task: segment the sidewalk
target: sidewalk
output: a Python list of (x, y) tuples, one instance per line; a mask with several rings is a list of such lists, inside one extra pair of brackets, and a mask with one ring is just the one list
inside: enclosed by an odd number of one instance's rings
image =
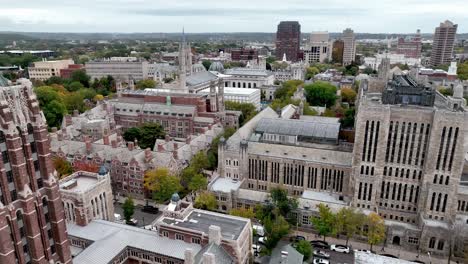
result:
[[(399, 246), (391, 245), (386, 245), (384, 251), (382, 251), (382, 245), (375, 245), (372, 250), (379, 254), (390, 254), (398, 257), (405, 260), (412, 261), (417, 260), (422, 261), (427, 264), (431, 263), (434, 264), (444, 264), (448, 262), (448, 259), (438, 256), (431, 256), (429, 260), (427, 253), (421, 253), (418, 258), (418, 252), (407, 251), (403, 248)], [(322, 237), (310, 232), (300, 231), (293, 231), (293, 235), (300, 235), (305, 237), (307, 241), (316, 240), (323, 240), (323, 237)], [(348, 244), (352, 249), (370, 249), (370, 246), (366, 243), (358, 241), (350, 240)], [(338, 239), (333, 237), (327, 237), (326, 240), (329, 244), (345, 244), (346, 240), (342, 239)], [(455, 260), (450, 263), (456, 264)]]

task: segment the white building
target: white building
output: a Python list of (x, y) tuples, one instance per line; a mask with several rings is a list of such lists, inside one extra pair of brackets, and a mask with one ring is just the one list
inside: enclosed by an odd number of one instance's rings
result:
[(304, 52), (304, 60), (310, 64), (317, 62), (323, 63), (326, 59), (331, 60), (331, 44), (329, 40), (329, 36), (328, 32), (312, 32), (310, 36), (310, 41), (306, 46)]
[(225, 70), (225, 75), (230, 75), (224, 77), (225, 87), (244, 88), (259, 88), (262, 86), (273, 85), (275, 78), (273, 73), (269, 71), (265, 70), (248, 68), (234, 68)]
[[(226, 101), (230, 101), (242, 103), (250, 103), (254, 105), (257, 111), (261, 109), (261, 103), (260, 105), (261, 98), (261, 94), (260, 89), (246, 88), (241, 88), (225, 87), (224, 90), (224, 100)], [(209, 95), (210, 93), (210, 87), (199, 92), (199, 94), (204, 94)]]
[(69, 65), (74, 64), (74, 61), (71, 59), (68, 59), (64, 60), (59, 60), (49, 61), (43, 60), (45, 61), (34, 62), (34, 66), (28, 68), (29, 77), (30, 79), (41, 80), (46, 80), (54, 76), (60, 76), (60, 70), (68, 68)]
[(86, 63), (85, 65), (86, 73), (90, 76), (92, 80), (101, 78), (110, 75), (116, 79), (125, 80), (133, 80), (137, 81), (147, 79), (149, 69), (148, 62), (144, 60), (137, 60), (133, 57), (114, 57), (114, 58), (92, 61)]
[(374, 70), (378, 70), (379, 66), (384, 58), (386, 58), (390, 59), (390, 64), (406, 64), (409, 66), (417, 66), (421, 65), (421, 59), (419, 58), (408, 58), (403, 54), (386, 53), (382, 54), (377, 54), (373, 57), (365, 57), (364, 60), (364, 65), (373, 69)]
[(344, 30), (342, 35), (342, 39), (344, 43), (343, 56), (343, 65), (348, 65), (355, 61), (356, 49), (356, 44), (355, 35), (353, 30), (349, 28), (348, 28)]

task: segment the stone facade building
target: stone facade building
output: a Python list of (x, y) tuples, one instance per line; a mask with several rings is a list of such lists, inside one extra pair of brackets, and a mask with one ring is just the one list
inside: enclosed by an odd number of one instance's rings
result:
[(353, 30), (349, 28), (348, 28), (343, 31), (342, 37), (343, 43), (343, 58), (342, 56), (343, 61), (343, 65), (345, 66), (349, 65), (355, 61), (356, 51), (356, 42), (355, 35)]
[(137, 81), (147, 79), (149, 66), (147, 61), (143, 60), (139, 60), (133, 57), (113, 57), (108, 59), (104, 59), (87, 62), (85, 65), (86, 73), (90, 76), (92, 80), (96, 79), (100, 79), (104, 77), (111, 76), (115, 79), (128, 81), (133, 80)]
[(73, 223), (81, 226), (85, 226), (93, 220), (100, 219), (110, 221), (114, 221), (114, 215), (113, 198), (111, 186), (111, 179), (108, 170), (102, 165), (98, 173), (94, 173), (82, 171), (76, 172), (60, 181), (60, 190), (63, 204), (64, 204), (65, 215), (67, 223)]
[(31, 263), (72, 263), (69, 243), (66, 233), (65, 219), (55, 172), (52, 163), (46, 121), (32, 88), (31, 81), (24, 79), (20, 79), (14, 84), (9, 83), (5, 78), (0, 77), (0, 144), (1, 158), (0, 165), (1, 169), (0, 178), (0, 263), (18, 263), (22, 264)]

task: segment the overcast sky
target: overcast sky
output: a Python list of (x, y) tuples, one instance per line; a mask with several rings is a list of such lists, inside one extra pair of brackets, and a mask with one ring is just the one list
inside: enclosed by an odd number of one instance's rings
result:
[(282, 20), (298, 20), (302, 27), (302, 32), (321, 31), (339, 32), (349, 26), (357, 32), (382, 33), (410, 33), (419, 28), (425, 33), (432, 33), (437, 25), (442, 21), (448, 19), (459, 25), (458, 33), (468, 32), (468, 0), (296, 0), (175, 0), (12, 0), (0, 0), (0, 31), (68, 32), (179, 32), (183, 26), (187, 32), (275, 32), (278, 22)]

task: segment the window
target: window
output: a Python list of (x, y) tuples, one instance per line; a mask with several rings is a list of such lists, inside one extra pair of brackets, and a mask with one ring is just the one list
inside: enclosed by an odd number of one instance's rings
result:
[(193, 242), (191, 243), (197, 244), (201, 244), (201, 239), (197, 237), (192, 237), (191, 241)]
[(169, 232), (167, 231), (162, 231), (162, 236), (165, 237), (169, 237)]
[(184, 240), (184, 235), (178, 234), (176, 234), (175, 237), (176, 240)]
[(435, 237), (431, 237), (430, 241), (429, 242), (429, 248), (434, 248), (435, 246), (435, 239), (436, 241)]
[(408, 243), (417, 245), (419, 242), (419, 238), (415, 237), (408, 237)]
[(444, 241), (442, 240), (440, 240), (438, 241), (437, 250), (443, 250), (444, 248)]

